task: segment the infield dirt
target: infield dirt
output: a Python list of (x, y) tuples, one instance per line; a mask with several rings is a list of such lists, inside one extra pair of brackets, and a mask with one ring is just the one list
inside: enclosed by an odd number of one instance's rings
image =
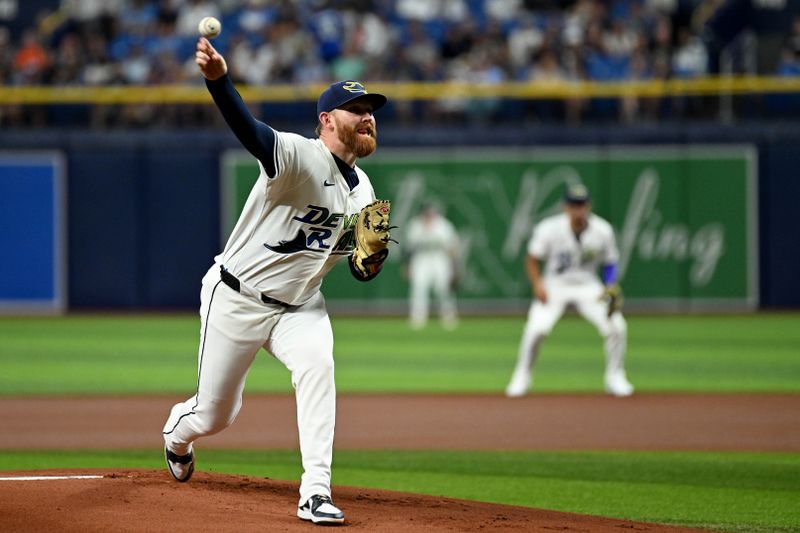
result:
[[(784, 394), (639, 394), (622, 399), (601, 395), (534, 394), (513, 400), (497, 395), (340, 395), (337, 401), (336, 449), (429, 449), (612, 450), (800, 451), (800, 395)], [(57, 397), (0, 398), (1, 449), (130, 449), (162, 446), (161, 429), (171, 406), (185, 397)], [(199, 447), (265, 449), (298, 447), (294, 398), (289, 395), (246, 395), (241, 412), (231, 427), (199, 442)]]

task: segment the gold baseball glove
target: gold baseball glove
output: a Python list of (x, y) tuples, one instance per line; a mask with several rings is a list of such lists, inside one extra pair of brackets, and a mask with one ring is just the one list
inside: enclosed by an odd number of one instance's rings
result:
[(389, 225), (390, 202), (386, 200), (377, 200), (361, 209), (354, 230), (355, 244), (353, 254), (351, 258), (351, 263), (359, 278), (365, 280), (372, 279), (380, 270), (388, 254), (388, 244), (391, 239), (389, 231), (395, 227)]

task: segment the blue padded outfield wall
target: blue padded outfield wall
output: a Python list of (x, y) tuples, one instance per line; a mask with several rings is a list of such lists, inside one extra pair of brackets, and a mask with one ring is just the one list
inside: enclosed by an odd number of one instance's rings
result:
[[(226, 223), (220, 189), (220, 177), (223, 154), (241, 147), (227, 129), (196, 132), (110, 132), (62, 131), (0, 132), (0, 145), (5, 153), (58, 150), (63, 156), (66, 179), (65, 300), (69, 309), (193, 309), (199, 305), (200, 279), (222, 246), (221, 227)], [(730, 261), (722, 272), (738, 284), (739, 304), (750, 302), (762, 308), (800, 307), (800, 227), (796, 215), (800, 184), (796, 177), (800, 164), (800, 127), (789, 125), (728, 126), (691, 124), (670, 126), (506, 128), (495, 130), (490, 137), (481, 129), (381, 129), (379, 147), (406, 150), (423, 146), (428, 153), (438, 146), (490, 153), (492, 146), (523, 153), (530, 148), (534, 160), (537, 149), (597, 152), (612, 146), (616, 153), (626, 145), (659, 150), (702, 145), (751, 147), (755, 155), (754, 190), (747, 199), (736, 195), (738, 207), (713, 188), (701, 187), (674, 193), (690, 197), (691, 217), (702, 220), (704, 212), (725, 212), (738, 209), (743, 218), (748, 216), (742, 205), (752, 202), (755, 234), (750, 241), (739, 239), (721, 254)], [(19, 254), (29, 243), (25, 232), (46, 230), (47, 216), (29, 223), (9, 211), (5, 202), (0, 217), (4, 239), (9, 234), (24, 242), (3, 242), (3, 264), (30, 253)], [(496, 297), (524, 303), (530, 296), (519, 263), (518, 295), (500, 294)], [(613, 218), (616, 208), (612, 199), (598, 197), (598, 211)], [(357, 297), (369, 297), (355, 281), (346, 280)], [(741, 280), (753, 274), (752, 287), (742, 289)], [(753, 243), (752, 258), (742, 247), (747, 241)], [(600, 175), (589, 180), (594, 188), (603, 182)], [(390, 197), (398, 192), (377, 191)], [(291, 130), (290, 126), (275, 124), (280, 129)], [(297, 133), (312, 135), (311, 130)]]
[(66, 239), (63, 158), (58, 152), (16, 152), (0, 151), (0, 251), (0, 312), (11, 312), (19, 310), (56, 313), (62, 311), (65, 305)]

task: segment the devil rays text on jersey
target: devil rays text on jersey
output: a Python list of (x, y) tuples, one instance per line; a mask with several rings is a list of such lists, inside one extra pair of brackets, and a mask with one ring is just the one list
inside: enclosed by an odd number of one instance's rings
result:
[[(291, 240), (283, 240), (276, 244), (263, 243), (266, 248), (277, 253), (290, 254), (305, 250), (321, 253), (330, 250), (330, 254), (347, 255), (353, 251), (354, 242), (353, 229), (359, 214), (331, 213), (328, 208), (309, 204), (305, 215), (291, 218), (304, 224), (304, 225)], [(341, 220), (342, 228), (335, 243), (332, 248), (330, 243), (335, 231), (339, 226)]]

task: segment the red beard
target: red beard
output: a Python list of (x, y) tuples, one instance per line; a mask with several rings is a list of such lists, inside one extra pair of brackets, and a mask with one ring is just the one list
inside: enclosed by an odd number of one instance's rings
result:
[[(338, 131), (339, 140), (353, 153), (359, 158), (366, 157), (375, 151), (377, 144), (375, 127), (371, 124), (362, 124), (353, 128), (349, 128), (341, 125)], [(369, 134), (369, 136), (363, 136), (358, 134), (357, 129), (365, 129)]]

